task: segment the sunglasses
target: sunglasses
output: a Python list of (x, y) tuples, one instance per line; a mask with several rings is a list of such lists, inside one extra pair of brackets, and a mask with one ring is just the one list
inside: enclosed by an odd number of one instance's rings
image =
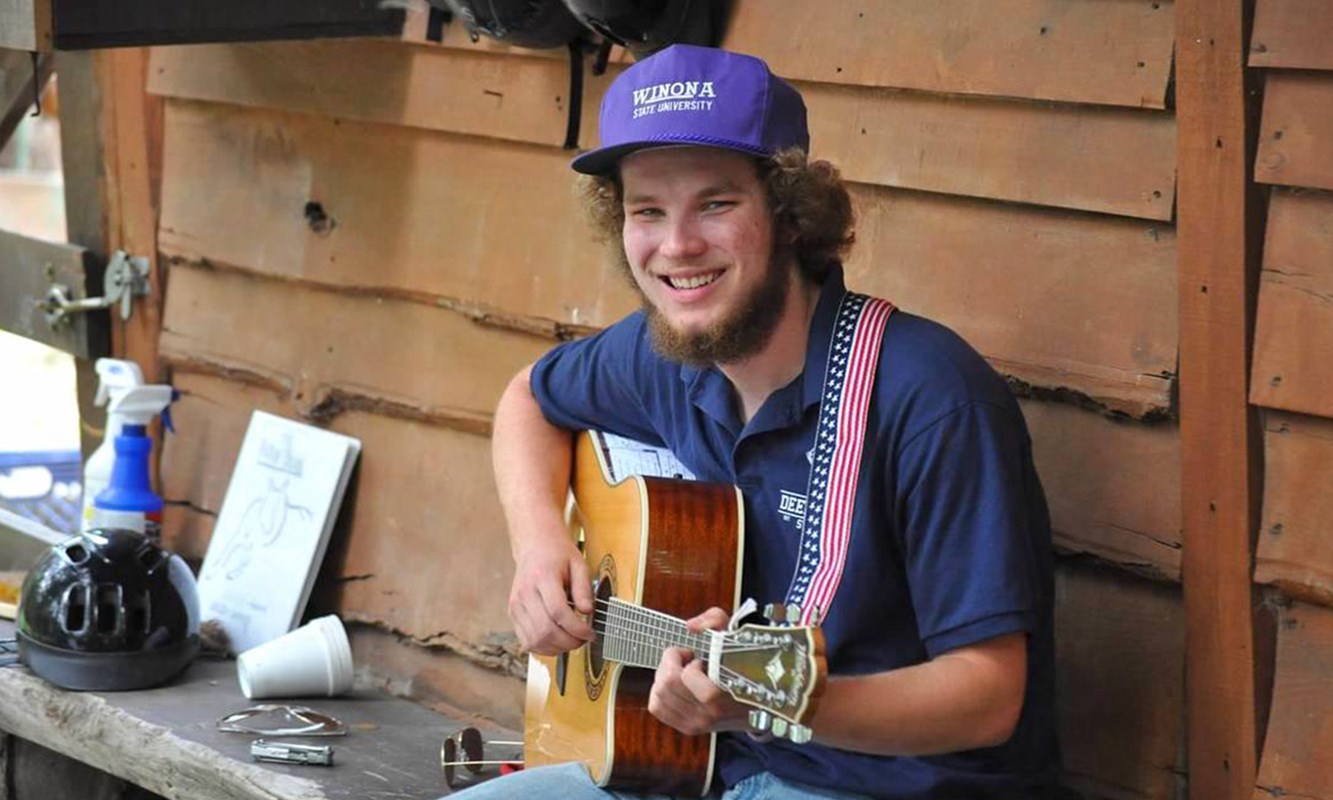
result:
[[(462, 766), (473, 776), (467, 783), (476, 783), (523, 766), (523, 760), (486, 760), (484, 753), (485, 745), (508, 747), (521, 747), (524, 742), (498, 740), (484, 741), (480, 730), (474, 727), (466, 727), (442, 739), (440, 758), (446, 784), (450, 789), (457, 788), (455, 781), (459, 777), (455, 769)], [(489, 775), (488, 767), (501, 768)]]

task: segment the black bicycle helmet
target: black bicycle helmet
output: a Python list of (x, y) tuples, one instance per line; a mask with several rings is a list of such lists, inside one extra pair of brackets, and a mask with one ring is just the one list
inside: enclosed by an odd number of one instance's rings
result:
[(536, 49), (560, 47), (580, 37), (584, 29), (560, 0), (429, 0), (431, 5), (448, 11), (463, 22), (474, 42), (482, 34), (515, 46)]
[(50, 548), (28, 573), (21, 591), (17, 630), (19, 659), (35, 673), (59, 687), (81, 690), (124, 690), (148, 688), (167, 682), (183, 670), (199, 651), (200, 610), (195, 578), (183, 560), (136, 531), (97, 528)]
[(565, 5), (581, 23), (610, 41), (627, 48), (639, 59), (675, 43), (685, 43), (703, 46), (717, 46), (729, 7), (728, 0), (564, 0)]

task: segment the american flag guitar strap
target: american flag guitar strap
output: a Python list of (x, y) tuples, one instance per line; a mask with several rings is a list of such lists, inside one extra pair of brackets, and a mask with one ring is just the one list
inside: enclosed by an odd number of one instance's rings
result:
[(869, 408), (886, 323), (894, 308), (890, 302), (850, 292), (844, 294), (831, 339), (807, 491), (807, 504), (796, 567), (786, 598), (788, 607), (800, 607), (800, 625), (817, 624), (826, 613), (839, 587), (850, 545), (853, 513)]

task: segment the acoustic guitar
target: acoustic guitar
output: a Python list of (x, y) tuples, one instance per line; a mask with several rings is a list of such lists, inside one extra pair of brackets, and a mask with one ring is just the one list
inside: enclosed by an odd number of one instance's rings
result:
[(713, 777), (716, 735), (687, 736), (658, 721), (646, 708), (655, 670), (666, 647), (684, 647), (702, 660), (711, 679), (739, 702), (752, 706), (751, 723), (800, 742), (809, 740), (808, 721), (825, 681), (823, 638), (819, 629), (750, 624), (728, 631), (691, 633), (683, 621), (712, 606), (734, 609), (739, 601), (745, 514), (739, 491), (731, 486), (662, 478), (630, 476), (614, 482), (599, 434), (583, 433), (576, 442), (569, 517), (571, 534), (579, 541), (595, 584), (594, 641), (558, 657), (530, 656), (525, 713), (525, 764), (529, 767), (575, 761), (582, 763), (598, 786), (679, 794), (705, 794)]

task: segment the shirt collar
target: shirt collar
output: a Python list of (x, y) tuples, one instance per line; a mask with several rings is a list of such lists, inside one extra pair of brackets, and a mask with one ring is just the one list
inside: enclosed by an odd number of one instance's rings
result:
[[(834, 265), (825, 277), (809, 330), (805, 363), (802, 379), (801, 401), (803, 409), (819, 403), (823, 394), (824, 375), (828, 357), (831, 336), (846, 289), (842, 266)], [(692, 402), (720, 423), (732, 428), (734, 434), (739, 434), (739, 421), (732, 399), (730, 382), (715, 366), (700, 367), (681, 365), (679, 378), (688, 386), (688, 394)]]
[(834, 265), (826, 276), (810, 327), (802, 384), (802, 402), (805, 409), (819, 403), (823, 395), (824, 381), (832, 335), (843, 299), (846, 293), (842, 265)]

